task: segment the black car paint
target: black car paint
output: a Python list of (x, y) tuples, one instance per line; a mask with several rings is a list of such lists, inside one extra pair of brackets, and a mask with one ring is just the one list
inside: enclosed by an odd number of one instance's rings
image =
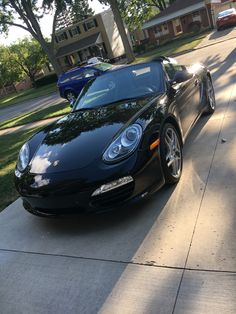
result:
[[(130, 194), (121, 203), (135, 199), (159, 188), (164, 184), (164, 177), (162, 172), (159, 148), (151, 151), (148, 146), (159, 137), (164, 123), (171, 122), (176, 128), (183, 142), (192, 126), (203, 111), (206, 103), (204, 85), (205, 77), (210, 74), (203, 67), (201, 71), (192, 76), (188, 81), (173, 86), (166, 80), (165, 91), (160, 95), (155, 95), (130, 102), (120, 102), (104, 107), (71, 113), (38, 133), (28, 141), (32, 153), (30, 164), (24, 172), (15, 177), (16, 187), (24, 201), (24, 206), (33, 213), (56, 214), (67, 212), (71, 209), (90, 211), (102, 210), (100, 206), (93, 203), (91, 196), (94, 190), (103, 184), (127, 175), (133, 175), (135, 183)], [(134, 122), (139, 123), (143, 129), (143, 138), (138, 148), (131, 156), (116, 164), (106, 164), (102, 159), (103, 150), (123, 129)], [(35, 169), (35, 158), (46, 158), (48, 168), (42, 170)], [(42, 156), (54, 151), (50, 159)], [(78, 139), (85, 135), (83, 142), (80, 147)], [(82, 152), (85, 144), (86, 148), (86, 153)], [(117, 204), (109, 204), (108, 207), (113, 207)], [(62, 148), (66, 146), (65, 153)], [(93, 123), (96, 116), (96, 124)]]

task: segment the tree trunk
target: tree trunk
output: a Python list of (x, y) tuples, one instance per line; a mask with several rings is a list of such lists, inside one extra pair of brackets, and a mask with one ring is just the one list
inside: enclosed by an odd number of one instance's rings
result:
[(114, 17), (118, 29), (124, 46), (126, 57), (129, 64), (135, 60), (135, 57), (132, 50), (126, 33), (122, 18), (121, 17), (116, 0), (109, 0), (109, 3), (111, 7)]
[(37, 38), (37, 39), (42, 47), (44, 51), (47, 55), (49, 60), (53, 67), (56, 73), (58, 77), (63, 71), (61, 66), (58, 61), (55, 57), (54, 51), (52, 49), (51, 45), (44, 40), (44, 38)]
[(34, 75), (30, 72), (29, 71), (28, 75), (31, 81), (33, 87), (36, 87), (35, 76), (36, 75)]

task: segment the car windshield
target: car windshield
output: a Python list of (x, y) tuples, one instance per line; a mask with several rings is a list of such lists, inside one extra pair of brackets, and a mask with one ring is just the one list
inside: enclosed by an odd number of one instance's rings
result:
[(89, 81), (82, 90), (74, 106), (74, 111), (83, 109), (87, 109), (104, 106), (116, 102), (124, 100), (135, 99), (145, 96), (156, 94), (164, 91), (164, 85), (161, 64), (154, 62), (150, 62), (145, 64), (138, 64), (131, 66), (124, 67), (114, 71), (109, 71), (105, 74), (96, 78), (96, 79)]
[(98, 69), (102, 71), (106, 71), (112, 68), (112, 65), (108, 63), (98, 63), (94, 65), (94, 68)]
[(232, 14), (236, 12), (235, 9), (230, 9), (223, 11), (218, 14), (218, 17), (222, 17)]

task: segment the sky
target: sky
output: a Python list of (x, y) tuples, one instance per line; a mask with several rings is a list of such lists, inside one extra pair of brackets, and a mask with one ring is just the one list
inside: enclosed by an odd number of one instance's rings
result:
[[(29, 33), (18, 27), (11, 27), (9, 31), (8, 35), (6, 38), (4, 35), (0, 35), (0, 44), (8, 45), (19, 39), (21, 39), (25, 37), (25, 36), (29, 36)], [(50, 15), (46, 15), (41, 21), (41, 25), (42, 31), (44, 36), (50, 37), (52, 26), (52, 16)], [(98, 0), (89, 0), (90, 5), (96, 13), (99, 13), (105, 10), (106, 8), (105, 6), (101, 4)]]

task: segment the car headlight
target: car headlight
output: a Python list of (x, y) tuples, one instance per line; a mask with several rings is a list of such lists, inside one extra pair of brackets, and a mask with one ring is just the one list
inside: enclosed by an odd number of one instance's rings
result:
[(30, 156), (29, 145), (26, 143), (25, 143), (20, 150), (18, 158), (17, 165), (18, 170), (23, 171), (24, 171), (27, 166), (28, 165), (30, 160)]
[(128, 156), (136, 149), (141, 139), (142, 135), (142, 127), (138, 124), (133, 124), (123, 131), (108, 147), (103, 155), (103, 160), (107, 162), (115, 162), (127, 157)]

